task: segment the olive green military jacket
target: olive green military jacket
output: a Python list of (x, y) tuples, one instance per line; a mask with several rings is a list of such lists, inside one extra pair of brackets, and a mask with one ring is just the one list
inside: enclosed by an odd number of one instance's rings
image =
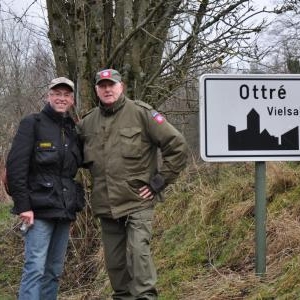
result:
[[(161, 192), (167, 184), (174, 182), (181, 170), (185, 167), (187, 160), (187, 145), (183, 136), (161, 115), (149, 105), (140, 101), (132, 101), (123, 95), (111, 107), (105, 108), (101, 104), (86, 115), (78, 125), (78, 131), (84, 146), (84, 165), (88, 167), (91, 173), (93, 183), (91, 202), (94, 215), (105, 217), (117, 218), (153, 205), (160, 200)], [(156, 192), (153, 200), (143, 199), (139, 195), (139, 188), (145, 185), (149, 185)], [(158, 147), (161, 151), (162, 161), (158, 169)]]

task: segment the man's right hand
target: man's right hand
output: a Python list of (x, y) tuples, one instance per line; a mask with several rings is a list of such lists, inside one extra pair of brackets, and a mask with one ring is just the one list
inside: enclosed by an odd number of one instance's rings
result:
[(27, 212), (23, 212), (19, 215), (21, 219), (21, 220), (30, 226), (34, 224), (34, 215), (33, 211), (25, 211)]

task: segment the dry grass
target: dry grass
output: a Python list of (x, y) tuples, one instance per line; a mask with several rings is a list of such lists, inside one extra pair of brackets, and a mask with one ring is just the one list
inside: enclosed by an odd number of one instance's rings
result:
[[(267, 232), (267, 270), (264, 276), (255, 276), (255, 217), (254, 164), (248, 163), (226, 164), (203, 164), (192, 164), (176, 184), (169, 187), (166, 192), (167, 200), (158, 205), (154, 224), (153, 251), (159, 275), (158, 286), (160, 293), (160, 300), (229, 300), (240, 299), (251, 300), (264, 299), (289, 300), (300, 299), (300, 279), (299, 275), (300, 261), (300, 178), (300, 168), (299, 164), (281, 163), (267, 163), (267, 183), (268, 207), (266, 223)], [(110, 299), (110, 285), (105, 271), (100, 236), (101, 227), (91, 216), (89, 204), (85, 211), (81, 213), (73, 230), (60, 296), (60, 300), (101, 300)], [(89, 192), (88, 178), (83, 178)]]
[(78, 175), (85, 188), (86, 194), (86, 208), (77, 216), (77, 220), (72, 229), (70, 239), (70, 246), (67, 255), (65, 270), (61, 288), (62, 299), (77, 300), (93, 299), (95, 293), (99, 299), (103, 299), (98, 295), (103, 294), (109, 284), (104, 267), (104, 260), (103, 249), (101, 246), (101, 230), (99, 220), (93, 217), (90, 202), (91, 190), (89, 173), (85, 170), (81, 170)]
[(300, 252), (300, 221), (294, 218), (287, 212), (284, 212), (280, 215), (275, 217), (269, 216), (269, 220), (267, 224), (268, 256), (268, 264), (273, 265), (278, 265), (281, 260), (285, 260), (287, 257), (290, 258), (296, 254), (297, 256)]
[(259, 283), (260, 279), (252, 273), (250, 273), (247, 275), (242, 275), (237, 272), (234, 272), (229, 269), (218, 269), (212, 268), (210, 275), (198, 278), (194, 281), (190, 283), (184, 283), (183, 292), (184, 298), (182, 299), (189, 300), (226, 300), (245, 299), (250, 290), (254, 288)]
[(276, 196), (287, 191), (289, 189), (298, 185), (299, 185), (300, 181), (299, 172), (298, 168), (291, 168), (289, 164), (284, 162), (269, 162), (267, 165), (267, 175), (268, 197), (270, 201)]
[[(255, 215), (254, 166), (247, 163), (238, 166), (233, 164), (212, 166), (202, 165), (198, 166), (189, 174), (194, 174), (194, 178), (182, 176), (183, 181), (176, 183), (177, 195), (172, 192), (172, 199), (165, 208), (159, 211), (160, 219), (167, 215), (168, 221), (159, 219), (159, 225), (170, 228), (180, 225), (189, 229), (193, 228), (195, 235), (187, 244), (193, 245), (197, 239), (198, 244), (202, 244), (198, 249), (207, 255), (206, 264), (198, 260), (198, 266), (191, 268), (190, 280), (183, 280), (181, 284), (171, 287), (176, 291), (163, 298), (168, 300), (179, 299), (195, 300), (208, 299), (224, 300), (235, 299), (300, 299), (300, 291), (295, 290), (296, 282), (294, 269), (300, 268), (297, 258), (300, 253), (300, 240), (299, 206), (298, 195), (300, 172), (298, 165), (291, 165), (287, 163), (267, 163), (267, 191), (268, 199), (272, 201), (272, 207), (268, 206), (267, 227), (267, 270), (263, 278), (255, 275)], [(180, 185), (191, 187), (192, 192), (182, 196)], [(191, 254), (191, 248), (186, 247), (185, 257)], [(168, 270), (168, 256), (162, 260)], [(186, 274), (190, 271), (185, 267), (181, 266)], [(186, 232), (186, 240), (191, 237)], [(177, 254), (177, 259), (181, 260), (181, 255)], [(184, 207), (179, 199), (183, 198)], [(167, 222), (172, 220), (172, 224)]]

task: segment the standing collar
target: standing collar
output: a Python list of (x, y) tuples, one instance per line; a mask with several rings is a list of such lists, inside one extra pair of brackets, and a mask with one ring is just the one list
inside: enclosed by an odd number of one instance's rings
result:
[(55, 122), (62, 123), (66, 121), (71, 119), (69, 114), (67, 111), (66, 114), (60, 113), (54, 110), (48, 102), (41, 111), (46, 114), (49, 117), (55, 121)]
[(103, 115), (111, 115), (113, 114), (124, 106), (125, 102), (125, 97), (123, 93), (116, 102), (115, 102), (110, 106), (105, 106), (100, 100), (99, 102), (99, 106), (100, 110)]

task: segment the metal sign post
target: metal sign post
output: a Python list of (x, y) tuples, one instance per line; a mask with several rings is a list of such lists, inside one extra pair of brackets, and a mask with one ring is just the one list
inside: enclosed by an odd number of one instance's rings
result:
[(260, 276), (264, 276), (266, 271), (266, 191), (266, 162), (256, 162), (255, 165), (255, 250), (256, 248), (255, 255), (255, 271), (256, 275)]

